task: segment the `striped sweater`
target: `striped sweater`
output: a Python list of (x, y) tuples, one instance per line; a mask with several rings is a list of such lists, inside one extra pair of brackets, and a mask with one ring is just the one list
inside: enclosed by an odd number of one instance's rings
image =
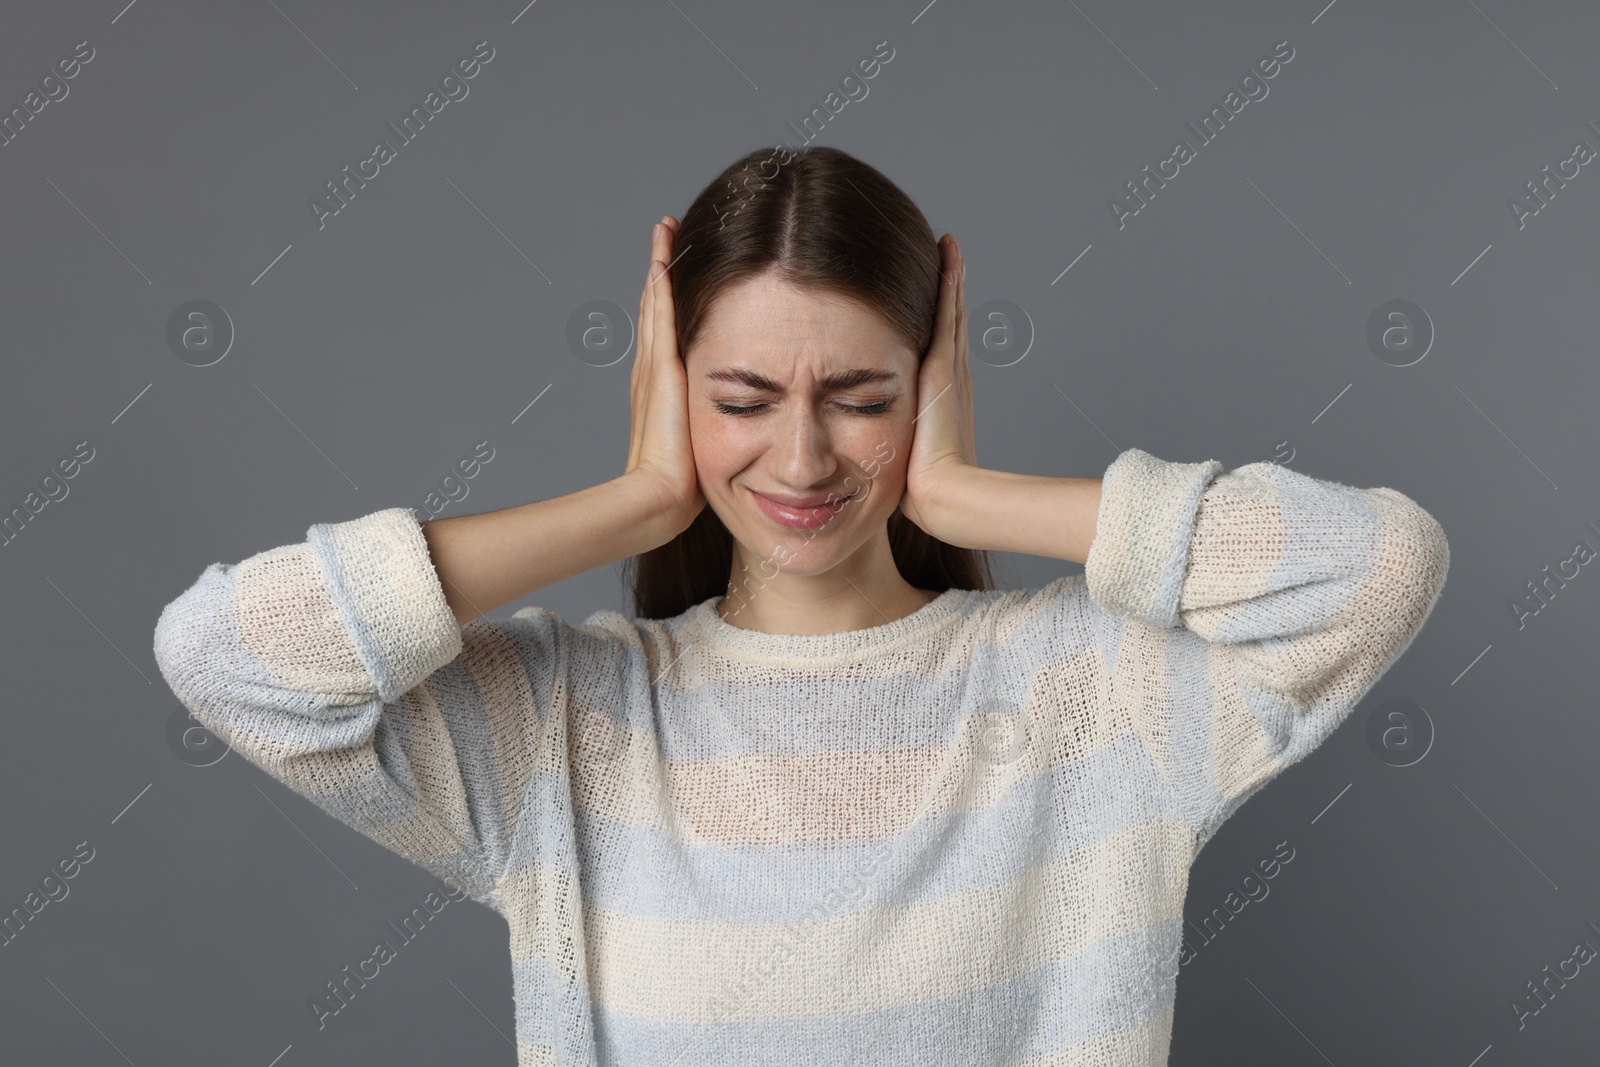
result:
[(518, 1065), (1101, 1065), (1153, 1065), (1167, 1062), (1187, 878), (1198, 849), (1251, 794), (1322, 742), (1407, 647), (1442, 592), (1450, 551), (1439, 523), (1399, 491), (1348, 487), (1271, 464), (1173, 463), (1132, 447), (1105, 470), (1095, 538), (1083, 572), (1025, 591), (951, 591), (886, 625), (822, 635), (773, 635), (730, 625), (709, 599), (666, 621), (599, 611), (577, 626), (540, 607), (457, 625), (414, 514), (401, 507), (308, 529), (307, 540), (208, 568), (159, 616), (154, 655), (169, 686), (202, 724), (279, 782), (498, 912), (510, 928)]

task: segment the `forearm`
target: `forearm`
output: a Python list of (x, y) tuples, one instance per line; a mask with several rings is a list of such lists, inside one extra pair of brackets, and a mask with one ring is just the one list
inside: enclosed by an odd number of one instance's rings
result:
[(1100, 477), (1052, 477), (1018, 474), (965, 465), (948, 474), (937, 495), (939, 518), (937, 525), (940, 539), (960, 547), (1044, 556), (1081, 563), (1085, 562), (1095, 535), (1102, 481)]
[(667, 542), (678, 531), (670, 530), (658, 496), (643, 482), (626, 475), (571, 494), (486, 513), (434, 520), (423, 524), (422, 530), (449, 606), (461, 624), (542, 588), (591, 569), (645, 552)]

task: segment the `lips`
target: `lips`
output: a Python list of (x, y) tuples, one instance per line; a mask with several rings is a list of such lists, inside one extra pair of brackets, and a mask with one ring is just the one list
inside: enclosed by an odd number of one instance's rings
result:
[(773, 521), (785, 527), (797, 529), (814, 529), (823, 526), (839, 513), (850, 498), (836, 494), (825, 494), (806, 496), (796, 496), (784, 494), (769, 495), (750, 490), (759, 509)]

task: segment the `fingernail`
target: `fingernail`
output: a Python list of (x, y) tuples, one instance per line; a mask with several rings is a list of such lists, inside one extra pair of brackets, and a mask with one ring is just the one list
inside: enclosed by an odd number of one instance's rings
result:
[(662, 223), (658, 223), (654, 225), (652, 232), (652, 240), (654, 241), (660, 237), (662, 229)]

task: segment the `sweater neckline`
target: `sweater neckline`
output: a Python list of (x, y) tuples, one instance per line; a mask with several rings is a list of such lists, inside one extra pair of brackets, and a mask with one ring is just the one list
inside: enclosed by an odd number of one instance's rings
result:
[(712, 596), (689, 609), (689, 621), (710, 644), (722, 651), (742, 656), (788, 660), (812, 660), (845, 656), (859, 658), (883, 652), (928, 633), (957, 617), (969, 591), (952, 588), (942, 592), (927, 604), (896, 620), (864, 628), (823, 634), (788, 634), (770, 633), (737, 626), (722, 618), (715, 608), (722, 596)]

